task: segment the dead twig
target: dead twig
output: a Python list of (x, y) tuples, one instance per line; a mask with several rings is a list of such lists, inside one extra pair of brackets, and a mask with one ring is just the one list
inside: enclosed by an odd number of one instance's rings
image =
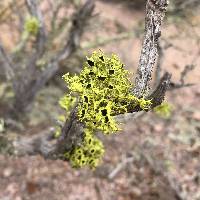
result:
[(37, 9), (36, 1), (31, 0), (27, 0), (27, 4), (29, 8), (32, 15), (36, 16), (39, 20), (41, 25), (40, 30), (37, 37), (37, 43), (35, 52), (31, 57), (28, 62), (27, 67), (24, 73), (16, 80), (14, 89), (15, 93), (15, 99), (13, 107), (14, 113), (18, 114), (24, 113), (33, 101), (37, 93), (56, 73), (59, 69), (60, 64), (63, 60), (67, 59), (78, 49), (81, 37), (85, 29), (89, 19), (91, 18), (94, 7), (94, 3), (92, 0), (88, 0), (74, 15), (71, 28), (69, 32), (69, 35), (66, 40), (66, 43), (62, 49), (52, 58), (47, 63), (47, 65), (42, 72), (36, 65), (36, 63), (43, 54), (45, 47), (45, 28), (44, 28), (41, 14), (38, 8)]
[(126, 164), (132, 163), (134, 161), (134, 157), (125, 157), (111, 172), (108, 176), (109, 181), (110, 180), (113, 180), (119, 173), (121, 171), (128, 165)]
[(14, 77), (14, 73), (13, 69), (14, 71), (13, 67), (14, 69), (13, 64), (11, 58), (7, 55), (6, 51), (1, 43), (0, 44), (0, 56), (2, 63), (0, 66), (0, 68), (3, 68), (3, 70), (6, 75), (6, 79), (8, 80), (12, 80)]
[(193, 83), (185, 83), (185, 78), (188, 73), (195, 69), (196, 66), (194, 65), (186, 65), (181, 73), (180, 79), (178, 83), (171, 82), (170, 85), (169, 90), (173, 90), (182, 88), (186, 87), (190, 87), (196, 85)]

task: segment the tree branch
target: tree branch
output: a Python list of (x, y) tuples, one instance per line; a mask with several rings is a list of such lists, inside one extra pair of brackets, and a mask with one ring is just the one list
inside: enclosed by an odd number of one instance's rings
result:
[(196, 66), (192, 64), (190, 65), (186, 65), (182, 72), (181, 71), (181, 75), (180, 78), (179, 83), (177, 83), (171, 82), (170, 85), (169, 90), (173, 90), (178, 89), (185, 87), (189, 87), (195, 85), (194, 83), (185, 83), (185, 78), (189, 72), (191, 72)]
[[(14, 104), (14, 109), (16, 113), (23, 113), (27, 108), (33, 101), (38, 91), (54, 76), (59, 69), (59, 65), (61, 61), (70, 57), (76, 50), (79, 47), (80, 39), (89, 20), (91, 18), (94, 7), (94, 3), (92, 0), (88, 0), (77, 12), (74, 16), (72, 26), (69, 32), (70, 32), (67, 41), (62, 50), (57, 53), (49, 62), (43, 71), (39, 70), (34, 70), (36, 67), (36, 63), (38, 56), (37, 50), (34, 54), (30, 60), (28, 68), (27, 72), (23, 74), (23, 77), (20, 83), (16, 85), (15, 90), (16, 96)], [(27, 0), (27, 3), (30, 8), (32, 14), (36, 15), (39, 18), (41, 18), (39, 12), (36, 7), (35, 1), (31, 0)], [(43, 37), (38, 36), (43, 44)], [(42, 35), (44, 31), (42, 27), (41, 33)], [(25, 79), (27, 81), (23, 83)], [(29, 71), (32, 70), (32, 73)], [(23, 95), (23, 99), (21, 98)]]
[(166, 92), (168, 89), (170, 85), (171, 73), (170, 75), (167, 71), (162, 77), (160, 80), (160, 81), (156, 88), (147, 98), (147, 99), (151, 100), (152, 104), (151, 105), (151, 109), (152, 109), (157, 106), (161, 104), (163, 101), (165, 97)]
[(2, 63), (0, 64), (0, 68), (2, 67), (4, 72), (6, 75), (6, 79), (9, 80), (13, 79), (14, 77), (14, 73), (12, 61), (7, 54), (2, 44), (0, 42), (0, 55)]
[[(30, 13), (31, 13), (31, 15), (37, 18), (39, 22), (39, 30), (37, 35), (36, 48), (36, 55), (39, 57), (44, 53), (46, 40), (46, 34), (45, 25), (43, 19), (42, 14), (39, 8), (38, 9), (38, 4), (37, 0), (26, 0), (26, 3)], [(35, 59), (36, 61), (38, 60), (36, 59)]]
[(17, 139), (12, 142), (14, 150), (14, 154), (19, 156), (30, 155), (35, 155), (39, 154), (46, 158), (51, 159), (65, 159), (63, 155), (68, 151), (72, 149), (75, 146), (82, 142), (83, 130), (83, 124), (79, 122), (77, 117), (76, 108), (71, 112), (71, 115), (66, 121), (62, 129), (61, 134), (59, 138), (55, 138), (54, 135), (54, 129), (49, 129), (39, 134), (34, 135), (30, 137), (31, 136), (25, 137), (21, 137)]
[[(157, 53), (158, 39), (160, 36), (160, 27), (166, 10), (167, 4), (167, 0), (162, 0), (152, 1), (148, 0), (147, 3), (146, 30), (146, 32), (143, 44), (143, 48), (141, 54), (140, 63), (138, 69), (138, 73), (136, 79), (136, 85), (134, 89), (135, 94), (139, 97), (148, 89), (152, 71), (153, 66), (157, 57)], [(46, 157), (55, 159), (56, 158), (64, 159), (63, 155), (67, 150), (71, 150), (73, 147), (82, 142), (83, 131), (84, 125), (78, 121), (77, 114), (77, 109), (75, 108), (71, 113), (71, 115), (62, 128), (61, 135), (56, 141), (52, 142), (49, 138), (53, 138), (44, 135), (42, 136), (34, 137), (28, 140), (18, 140), (18, 142), (15, 142), (15, 148), (20, 148), (24, 147), (24, 151), (29, 154), (35, 154), (39, 153)], [(86, 23), (88, 18), (91, 14), (94, 7), (92, 1), (87, 1), (83, 8), (75, 15), (72, 28), (71, 27), (70, 35), (69, 39), (64, 47), (50, 63), (48, 67), (37, 80), (35, 87), (39, 87), (45, 83), (58, 69), (58, 63), (64, 59), (68, 58), (74, 51), (79, 44), (80, 37), (83, 31), (83, 22)], [(147, 96), (147, 99), (152, 99), (152, 108), (158, 105), (163, 101), (165, 93), (168, 87), (171, 76), (169, 73), (165, 73), (157, 87), (152, 93), (153, 94)], [(137, 112), (141, 110), (137, 108), (134, 110), (129, 111), (131, 112)]]
[(48, 65), (44, 71), (40, 76), (38, 76), (34, 89), (36, 91), (40, 89), (45, 83), (53, 77), (58, 70), (59, 68), (59, 63), (66, 59), (68, 59), (75, 51), (79, 46), (81, 37), (89, 19), (91, 18), (93, 10), (94, 10), (94, 5), (93, 1), (89, 0), (80, 8), (80, 9), (74, 16), (72, 24), (73, 24), (70, 31), (69, 37), (66, 43), (63, 48)]
[(161, 35), (161, 25), (168, 5), (168, 1), (166, 0), (147, 0), (146, 11), (145, 32), (145, 34), (142, 48), (140, 58), (139, 64), (135, 81), (134, 94), (139, 97), (143, 96), (147, 96), (147, 92), (149, 91), (149, 83), (151, 79), (152, 75), (152, 71), (157, 58), (158, 52), (158, 40)]

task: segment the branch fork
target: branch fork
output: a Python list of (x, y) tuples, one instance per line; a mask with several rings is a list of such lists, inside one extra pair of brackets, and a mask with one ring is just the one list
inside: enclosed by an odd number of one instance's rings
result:
[[(166, 72), (161, 79), (159, 83), (153, 92), (149, 95), (150, 85), (150, 81), (152, 77), (152, 73), (156, 60), (158, 56), (158, 42), (161, 35), (161, 25), (163, 21), (168, 4), (168, 0), (147, 0), (146, 11), (146, 17), (145, 32), (141, 54), (137, 71), (135, 82), (135, 87), (133, 88), (133, 92), (138, 98), (142, 97), (146, 99), (150, 99), (152, 102), (151, 108), (152, 108), (161, 104), (164, 98), (166, 92), (169, 86), (170, 82), (171, 75)], [(42, 155), (46, 158), (54, 159), (58, 158), (66, 152), (66, 150), (70, 150), (75, 145), (82, 141), (83, 131), (84, 125), (78, 121), (76, 107), (71, 113), (70, 117), (65, 123), (62, 129), (60, 138), (58, 138), (56, 142), (55, 141), (51, 134), (41, 136), (36, 137), (32, 137), (32, 142), (30, 137), (28, 141), (26, 146), (26, 140), (18, 140), (15, 144), (15, 148), (24, 146), (25, 147), (24, 151), (28, 154), (38, 154), (38, 143), (40, 148), (39, 152)], [(58, 56), (58, 60), (63, 59), (63, 57), (68, 57), (74, 49), (77, 44), (76, 39), (79, 35), (77, 36), (76, 28), (72, 28), (71, 35), (69, 42), (64, 50), (60, 52)], [(47, 76), (51, 76), (57, 66), (54, 62), (50, 64), (50, 68), (53, 71), (44, 72), (43, 79)], [(89, 0), (89, 9), (93, 11), (93, 6)], [(41, 148), (42, 143), (46, 148)], [(76, 27), (77, 22), (74, 26)], [(139, 112), (140, 110), (134, 111)], [(83, 30), (78, 30), (81, 32)], [(85, 7), (88, 8), (88, 5)], [(29, 147), (28, 149), (27, 144)]]

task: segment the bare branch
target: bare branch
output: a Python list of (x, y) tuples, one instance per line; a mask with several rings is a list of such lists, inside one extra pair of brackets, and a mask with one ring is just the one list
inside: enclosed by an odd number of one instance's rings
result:
[(20, 3), (19, 0), (12, 0), (12, 5), (13, 3), (12, 8), (13, 6), (13, 12), (16, 13), (17, 17), (18, 15), (19, 24), (18, 31), (21, 32), (23, 31), (23, 23), (24, 25), (23, 13), (21, 11), (21, 7), (22, 9), (23, 5), (24, 4), (20, 5), (21, 1)]
[(187, 74), (195, 68), (195, 65), (186, 65), (184, 69), (181, 73), (180, 83), (183, 84), (185, 84), (185, 78)]
[[(150, 95), (146, 97), (147, 100), (151, 100), (151, 105), (149, 109), (144, 111), (148, 111), (161, 104), (163, 101), (165, 97), (166, 92), (168, 89), (170, 85), (171, 76), (172, 75), (167, 72), (162, 76), (162, 77), (156, 88)], [(137, 106), (132, 109), (131, 109), (127, 111), (132, 113), (141, 111), (142, 111), (142, 107), (141, 109), (139, 105)]]
[(147, 0), (146, 13), (145, 29), (145, 33), (141, 54), (139, 64), (137, 71), (137, 75), (135, 81), (135, 83), (134, 94), (140, 97), (145, 95), (146, 96), (149, 89), (149, 83), (151, 79), (152, 75), (152, 70), (156, 60), (158, 53), (158, 40), (161, 35), (161, 25), (168, 5), (168, 1), (166, 0)]
[(0, 44), (0, 56), (2, 59), (1, 58), (2, 62), (2, 65), (1, 63), (0, 67), (2, 67), (4, 72), (6, 75), (7, 80), (9, 80), (13, 79), (14, 75), (12, 60), (10, 58), (7, 54), (6, 51), (1, 43)]
[(82, 142), (83, 129), (83, 125), (79, 122), (77, 117), (76, 108), (72, 111), (71, 115), (68, 120), (66, 120), (65, 124), (62, 129), (60, 137), (58, 139), (54, 137), (54, 129), (50, 129), (46, 130), (43, 132), (30, 137), (21, 137), (16, 140), (13, 141), (14, 153), (19, 156), (28, 155), (34, 155), (39, 154), (46, 158), (51, 159), (66, 159), (62, 156), (68, 151), (69, 151), (75, 146)]
[(92, 0), (88, 0), (78, 12), (74, 15), (73, 24), (72, 28), (71, 28), (68, 40), (64, 47), (48, 65), (42, 74), (38, 77), (34, 90), (39, 90), (48, 80), (52, 78), (59, 68), (59, 63), (68, 58), (73, 54), (78, 47), (80, 43), (80, 39), (83, 33), (85, 27), (92, 14), (94, 8), (94, 4)]
[(181, 73), (181, 74), (180, 78), (179, 83), (177, 83), (171, 82), (170, 85), (169, 90), (179, 89), (185, 87), (189, 87), (195, 85), (194, 83), (185, 83), (185, 78), (189, 72), (191, 72), (196, 66), (192, 64), (190, 65), (186, 65)]
[[(94, 8), (94, 3), (92, 0), (88, 0), (77, 12), (74, 16), (73, 20), (73, 24), (71, 29), (66, 43), (61, 51), (57, 53), (55, 57), (50, 60), (45, 69), (41, 73), (41, 70), (35, 70), (36, 66), (36, 62), (38, 57), (37, 51), (32, 57), (29, 62), (28, 66), (29, 70), (25, 73), (23, 75), (21, 82), (15, 88), (16, 97), (14, 105), (14, 110), (18, 113), (23, 113), (27, 108), (33, 101), (38, 91), (54, 76), (59, 69), (59, 65), (61, 61), (70, 57), (77, 49), (80, 43), (80, 39), (87, 24), (87, 23), (91, 16)], [(36, 15), (41, 16), (37, 13), (40, 11), (35, 12), (36, 6), (34, 0), (27, 0), (27, 2), (30, 7), (32, 13)], [(26, 80), (26, 84), (22, 82)], [(23, 99), (20, 97), (23, 96)], [(30, 69), (32, 72), (31, 74)]]
[(182, 10), (187, 8), (189, 7), (193, 8), (191, 7), (198, 7), (199, 5), (199, 0), (190, 0), (184, 1), (180, 0), (182, 1), (177, 1), (176, 4), (177, 9), (175, 10)]
[(168, 89), (170, 84), (171, 74), (170, 75), (167, 71), (160, 80), (160, 81), (158, 85), (154, 91), (146, 98), (149, 99), (150, 99), (152, 103), (151, 105), (151, 109), (161, 104), (163, 101), (165, 97), (166, 92)]
[(66, 152), (72, 150), (72, 148), (82, 143), (83, 134), (83, 130), (84, 126), (83, 125), (79, 120), (77, 114), (77, 108), (75, 107), (71, 113), (70, 119), (66, 121), (63, 127), (61, 132), (61, 136), (59, 138), (57, 143), (57, 147), (55, 152), (52, 152), (55, 154), (62, 155)]
[(183, 88), (188, 87), (194, 86), (196, 84), (192, 83), (183, 84), (171, 82), (170, 85), (169, 90), (168, 88), (169, 91)]
[(42, 132), (32, 136), (23, 136), (13, 141), (14, 154), (19, 156), (30, 155), (34, 155), (39, 154), (46, 158), (47, 158), (50, 153), (56, 149), (56, 141), (54, 137), (53, 136), (53, 129), (49, 129)]
[(70, 32), (69, 38), (64, 47), (58, 54), (56, 59), (57, 59), (59, 63), (61, 61), (68, 58), (80, 44), (80, 39), (84, 29), (92, 15), (92, 13), (94, 9), (94, 3), (92, 0), (88, 0), (73, 17), (72, 26)]
[[(37, 58), (41, 57), (44, 52), (45, 48), (46, 38), (46, 34), (45, 25), (43, 19), (42, 14), (39, 8), (38, 7), (38, 1), (36, 0), (26, 0), (26, 3), (30, 13), (31, 13), (31, 15), (37, 18), (39, 22), (39, 31), (37, 35), (36, 47), (36, 51), (34, 55), (33, 54), (33, 59), (36, 63), (37, 59)], [(33, 62), (32, 60), (31, 62)], [(35, 63), (34, 64), (35, 66)]]
[[(55, 0), (53, 4), (53, 1), (50, 1), (51, 8), (52, 12), (51, 29), (53, 33), (55, 32), (56, 24), (56, 20), (59, 12), (63, 5), (62, 6), (62, 1), (58, 0), (56, 2)], [(54, 4), (55, 2), (55, 6)]]
[(126, 167), (129, 163), (133, 163), (135, 159), (132, 155), (131, 157), (126, 157), (112, 170), (108, 176), (109, 181), (110, 180), (112, 180)]

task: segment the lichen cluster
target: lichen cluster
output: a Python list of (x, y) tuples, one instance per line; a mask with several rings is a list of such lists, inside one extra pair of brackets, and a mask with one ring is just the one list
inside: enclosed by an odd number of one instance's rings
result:
[(102, 143), (94, 134), (91, 129), (85, 129), (84, 133), (84, 137), (83, 141), (82, 146), (77, 147), (70, 152), (65, 153), (65, 157), (71, 161), (72, 166), (76, 168), (86, 166), (90, 166), (90, 168), (94, 169), (99, 163), (104, 152), (104, 147)]
[(27, 17), (25, 22), (24, 27), (25, 33), (27, 33), (34, 36), (37, 35), (39, 28), (39, 22), (37, 18), (32, 16), (31, 17)]
[(156, 114), (164, 118), (169, 118), (171, 115), (172, 110), (172, 106), (168, 103), (167, 102), (163, 102), (162, 104), (158, 106), (153, 109)]
[(55, 135), (54, 135), (57, 139), (60, 136), (62, 127), (64, 124), (64, 123), (69, 116), (70, 114), (71, 109), (73, 108), (76, 102), (76, 97), (73, 96), (69, 94), (68, 94), (64, 96), (59, 100), (59, 104), (65, 111), (64, 115), (62, 115), (58, 116), (57, 120), (58, 124), (55, 128)]
[[(128, 70), (124, 70), (124, 66), (116, 55), (112, 55), (111, 57), (106, 56), (101, 50), (93, 53), (91, 57), (87, 58), (87, 61), (84, 63), (83, 68), (79, 75), (70, 76), (66, 73), (63, 77), (67, 84), (71, 94), (66, 98), (64, 97), (60, 102), (61, 106), (67, 110), (74, 106), (70, 102), (76, 101), (73, 98), (78, 102), (77, 107), (79, 120), (85, 125), (85, 131), (82, 145), (77, 147), (70, 152), (66, 153), (66, 156), (71, 162), (74, 167), (81, 167), (87, 165), (93, 168), (97, 165), (104, 151), (103, 145), (99, 139), (95, 137), (95, 132), (100, 131), (105, 134), (109, 134), (117, 132), (119, 129), (118, 125), (114, 118), (116, 115), (125, 113), (129, 110), (137, 106), (145, 110), (149, 108), (151, 104), (151, 101), (140, 98), (140, 99), (133, 95), (131, 91), (133, 86), (130, 80)], [(93, 141), (90, 143), (88, 142), (88, 138)], [(94, 151), (96, 153), (90, 153)]]

